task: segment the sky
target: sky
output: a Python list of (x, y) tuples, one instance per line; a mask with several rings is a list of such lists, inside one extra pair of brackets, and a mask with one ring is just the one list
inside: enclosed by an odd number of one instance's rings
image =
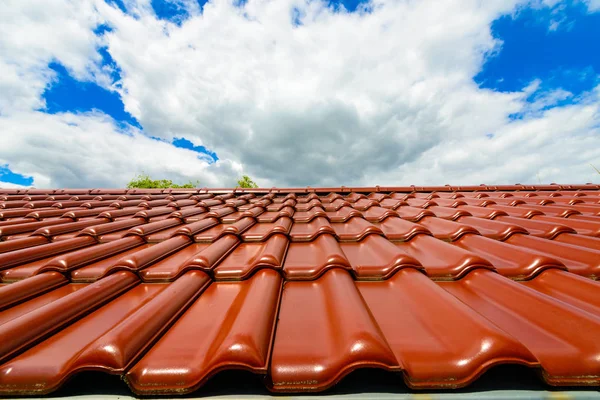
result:
[(140, 172), (179, 183), (199, 181), (202, 187), (231, 187), (245, 173), (262, 186), (334, 186), (580, 183), (600, 181), (592, 165), (600, 167), (600, 0), (22, 0), (4, 0), (0, 17), (0, 187), (122, 187)]

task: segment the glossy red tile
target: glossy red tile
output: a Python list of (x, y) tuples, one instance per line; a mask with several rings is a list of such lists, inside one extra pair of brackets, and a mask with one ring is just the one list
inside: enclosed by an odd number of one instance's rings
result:
[(293, 215), (293, 219), (295, 223), (307, 223), (318, 217), (323, 217), (327, 218), (327, 215), (322, 207), (314, 207), (307, 211), (296, 211)]
[(327, 211), (326, 214), (327, 219), (331, 222), (345, 222), (354, 217), (363, 217), (363, 213), (348, 206), (346, 206), (334, 211)]
[(565, 233), (559, 235), (553, 239), (556, 242), (560, 242), (588, 248), (595, 250), (600, 250), (600, 238), (591, 237), (574, 234)]
[(334, 236), (330, 234), (321, 234), (311, 241), (306, 243), (300, 243), (296, 242), (290, 244), (283, 266), (284, 275), (286, 279), (297, 280), (307, 280), (314, 279), (321, 275), (328, 270), (334, 268), (341, 268), (349, 270), (352, 268), (340, 245)]
[(291, 207), (287, 206), (283, 206), (283, 207), (276, 211), (268, 211), (261, 214), (256, 218), (258, 222), (264, 223), (266, 222), (271, 223), (276, 221), (282, 217), (288, 217), (290, 218), (294, 216), (295, 210)]
[(203, 218), (203, 219), (180, 226), (178, 228), (172, 235), (185, 235), (190, 237), (194, 237), (197, 234), (206, 230), (213, 227), (219, 223), (218, 219), (214, 218)]
[(375, 200), (364, 198), (358, 200), (352, 204), (352, 208), (353, 208), (360, 211), (366, 211), (370, 208), (373, 207), (377, 207), (379, 206), (379, 202)]
[(494, 269), (493, 265), (488, 261), (472, 252), (427, 235), (418, 235), (406, 242), (399, 242), (395, 243), (404, 253), (409, 255), (417, 260), (424, 267), (427, 274), (432, 278), (438, 280), (448, 280), (459, 279), (471, 271), (479, 268)]
[(273, 223), (261, 223), (255, 224), (244, 232), (241, 236), (243, 240), (247, 242), (260, 241), (266, 241), (272, 234), (280, 233), (287, 236), (290, 233), (292, 225), (292, 220), (288, 217), (281, 217)]
[(24, 217), (30, 214), (31, 214), (31, 209), (27, 209), (19, 208), (21, 209), (16, 209), (0, 210), (0, 220), (2, 220), (12, 218)]
[(136, 276), (128, 272), (120, 272), (56, 300), (44, 307), (38, 308), (26, 314), (0, 325), (0, 334), (6, 340), (0, 341), (0, 363), (12, 355), (32, 345), (40, 338), (58, 330), (62, 327), (86, 314), (91, 310), (135, 285), (139, 282)]
[(535, 215), (543, 215), (543, 212), (525, 206), (521, 207), (517, 207), (498, 205), (492, 205), (486, 207), (487, 209), (504, 212), (509, 216), (519, 218), (526, 218), (524, 219), (530, 218)]
[(600, 207), (599, 203), (594, 203), (597, 205), (594, 205), (586, 203), (587, 204), (579, 204), (573, 205), (569, 207), (585, 215), (587, 215), (600, 216)]
[[(396, 211), (377, 206), (373, 206), (375, 207), (371, 207), (362, 213), (362, 215), (367, 221), (372, 222), (380, 222), (384, 221), (387, 217), (397, 217), (400, 215)], [(336, 220), (331, 222), (337, 222)]]
[(526, 347), (514, 338), (450, 294), (440, 288), (423, 274), (413, 269), (407, 268), (398, 272), (390, 279), (384, 282), (358, 282), (357, 286), (395, 356), (404, 371), (406, 383), (413, 388), (453, 388), (465, 386), (494, 365), (510, 363), (537, 366), (537, 360)]
[(512, 235), (517, 233), (528, 234), (529, 232), (521, 226), (496, 220), (491, 220), (475, 217), (461, 217), (458, 221), (474, 228), (482, 235), (495, 240), (503, 241)]
[(283, 261), (289, 245), (289, 239), (284, 235), (280, 234), (276, 234), (269, 237), (265, 242), (257, 243), (242, 243), (233, 250), (230, 255), (221, 261), (214, 270), (214, 277), (218, 280), (238, 280), (245, 279), (259, 269), (264, 268), (269, 268), (277, 270), (282, 270)]
[(437, 207), (455, 208), (459, 206), (460, 205), (468, 205), (467, 201), (460, 199), (448, 199), (436, 198), (435, 203), (436, 201)]
[(141, 270), (179, 251), (192, 243), (190, 237), (182, 236), (176, 236), (163, 242), (142, 248), (123, 257), (114, 263), (101, 265), (97, 264), (79, 269), (73, 273), (73, 278), (82, 281), (93, 281), (119, 270), (126, 270), (136, 272)]
[(564, 225), (576, 231), (574, 232), (581, 235), (588, 236), (600, 237), (600, 222), (596, 222), (588, 221), (584, 219), (577, 219), (554, 217), (543, 215), (545, 216), (536, 216), (532, 217), (532, 220), (558, 224)]
[(571, 207), (565, 207), (549, 205), (534, 205), (528, 204), (523, 206), (521, 205), (518, 207), (526, 207), (529, 209), (537, 210), (545, 215), (550, 216), (563, 217), (567, 217), (571, 215), (576, 215), (581, 213)]
[(530, 279), (542, 271), (552, 268), (557, 269), (566, 269), (565, 265), (557, 259), (547, 255), (542, 252), (500, 241), (476, 235), (465, 235), (453, 243), (466, 250), (478, 255), (492, 264), (500, 274), (517, 280)]
[(403, 206), (395, 210), (400, 217), (409, 221), (414, 222), (418, 222), (423, 218), (429, 216), (435, 216), (433, 211), (415, 207), (407, 206)]
[[(11, 307), (3, 310), (0, 314), (0, 326), (8, 322), (19, 318), (24, 315), (41, 308), (51, 303), (68, 295), (86, 287), (87, 285), (70, 283), (72, 284), (64, 285), (44, 293), (43, 292), (27, 301), (12, 305)], [(4, 287), (8, 287), (17, 283), (14, 283)]]
[(16, 239), (8, 241), (0, 242), (0, 253), (4, 253), (17, 250), (28, 248), (45, 244), (49, 243), (49, 239), (47, 237), (39, 236), (33, 236), (20, 239)]
[(194, 240), (197, 242), (212, 242), (226, 235), (234, 235), (238, 236), (248, 229), (256, 223), (254, 219), (249, 217), (245, 217), (232, 224), (220, 224), (209, 229), (202, 231), (194, 236)]
[(423, 199), (410, 198), (405, 201), (407, 202), (409, 206), (417, 208), (427, 208), (431, 206), (440, 205), (434, 201), (425, 199)]
[(558, 260), (566, 266), (570, 272), (581, 275), (587, 276), (594, 279), (600, 275), (600, 251), (552, 240), (548, 240), (529, 235), (514, 235), (505, 241), (512, 244), (543, 253)]
[(469, 212), (463, 209), (452, 208), (450, 207), (432, 206), (427, 209), (432, 212), (436, 217), (445, 219), (453, 221), (463, 216), (472, 216)]
[(317, 207), (321, 208), (324, 206), (323, 205), (320, 200), (316, 199), (313, 199), (308, 202), (304, 203), (300, 203), (295, 206), (296, 210), (299, 212), (303, 212), (310, 211), (312, 208)]
[(600, 299), (597, 295), (600, 284), (596, 281), (563, 271), (553, 270), (544, 271), (535, 279), (524, 281), (523, 284), (528, 287), (536, 290), (558, 300), (562, 301), (575, 307), (589, 312), (600, 317)]
[(81, 231), (77, 236), (90, 236), (95, 238), (99, 240), (104, 235), (114, 232), (118, 231), (127, 230), (132, 227), (141, 225), (145, 223), (145, 220), (141, 218), (130, 218), (122, 220), (106, 223), (106, 219), (99, 217), (98, 220), (99, 221), (98, 225), (94, 225), (83, 229)]
[(178, 224), (169, 228), (144, 236), (148, 243), (159, 243), (177, 235), (181, 235), (180, 231), (182, 224)]
[(334, 235), (336, 234), (335, 230), (327, 219), (323, 217), (318, 217), (307, 223), (297, 223), (293, 224), (290, 232), (290, 236), (293, 241), (311, 241), (320, 235), (326, 233)]
[(434, 217), (424, 217), (418, 223), (422, 225), (438, 239), (449, 242), (456, 240), (466, 234), (472, 234), (479, 235), (479, 231), (473, 227), (469, 225), (440, 218)]
[(194, 258), (196, 254), (200, 253), (211, 245), (207, 243), (193, 243), (188, 246), (165, 258), (138, 272), (138, 274), (143, 281), (148, 282), (167, 282), (176, 280), (181, 275), (190, 269), (186, 268), (190, 260)]
[(525, 345), (541, 364), (544, 379), (551, 384), (597, 385), (599, 381), (599, 359), (600, 345), (596, 339), (600, 331), (600, 319), (594, 315), (489, 271), (480, 270), (472, 272), (463, 279), (454, 282), (440, 283), (443, 288)]
[(333, 229), (337, 238), (341, 241), (359, 241), (371, 234), (379, 235), (383, 236), (383, 232), (380, 228), (363, 218), (359, 217), (355, 217), (343, 223), (332, 223), (331, 226)]
[(392, 209), (394, 210), (403, 205), (409, 205), (405, 201), (396, 199), (388, 198), (385, 199), (380, 201), (380, 206), (384, 208)]
[(193, 269), (197, 269), (209, 272), (225, 257), (238, 246), (240, 242), (239, 237), (229, 234), (222, 237), (202, 250), (202, 251), (196, 254), (185, 262), (181, 268), (184, 270)]
[(433, 235), (430, 231), (422, 225), (415, 223), (396, 217), (390, 217), (380, 223), (375, 225), (380, 228), (386, 238), (391, 241), (408, 241), (416, 235), (418, 234)]
[(552, 222), (529, 219), (519, 218), (507, 216), (499, 216), (494, 220), (516, 225), (526, 229), (530, 235), (544, 238), (551, 239), (562, 233), (577, 233), (575, 230), (562, 223), (563, 219), (561, 218), (556, 221), (552, 221)]
[(174, 218), (169, 218), (156, 222), (152, 222), (130, 228), (124, 236), (129, 236), (134, 235), (143, 237), (166, 229), (181, 225), (182, 223), (180, 219)]
[(326, 212), (334, 212), (339, 210), (343, 207), (348, 207), (352, 208), (352, 203), (341, 198), (339, 198), (329, 203), (325, 203), (323, 206)]
[(390, 195), (385, 193), (372, 193), (367, 196), (367, 197), (378, 202), (382, 202), (381, 201), (390, 197)]
[(267, 372), (270, 350), (282, 283), (279, 274), (272, 270), (264, 269), (254, 274), (250, 279), (238, 282), (212, 283), (174, 324), (126, 374), (126, 381), (137, 394), (180, 393), (190, 392), (202, 385), (207, 378), (221, 370), (236, 368), (263, 374)]
[(489, 207), (482, 207), (463, 205), (456, 208), (467, 211), (470, 214), (475, 217), (481, 218), (492, 219), (496, 218), (498, 216), (504, 215), (508, 215), (506, 212), (496, 209)]
[(316, 391), (328, 388), (354, 369), (364, 367), (374, 367), (392, 370), (400, 370), (401, 366), (389, 346), (382, 332), (355, 285), (349, 273), (337, 268), (329, 271), (316, 281), (308, 282), (287, 282), (284, 288), (273, 348), (270, 376), (270, 388), (275, 391)]
[(2, 270), (33, 261), (74, 250), (93, 245), (98, 242), (92, 237), (85, 236), (54, 243), (43, 244), (38, 246), (16, 250), (0, 254), (0, 270)]
[(341, 249), (352, 267), (353, 273), (358, 280), (378, 280), (387, 279), (398, 271), (404, 268), (413, 268), (422, 269), (421, 264), (415, 259), (387, 240), (386, 238), (376, 235), (370, 235), (359, 242), (346, 242), (340, 244)]
[(128, 250), (135, 248), (139, 248), (146, 243), (143, 238), (135, 237), (128, 237), (108, 243), (100, 244), (65, 254), (54, 258), (44, 264), (40, 271), (50, 271), (67, 272), (109, 257), (120, 254)]
[(55, 272), (49, 272), (5, 286), (0, 287), (0, 310), (2, 310), (15, 305), (30, 298), (64, 285), (68, 283), (68, 279), (59, 273)]
[(52, 219), (50, 220), (41, 221), (33, 222), (29, 222), (20, 224), (4, 226), (0, 226), (0, 239), (1, 239), (18, 234), (32, 232), (46, 227), (50, 227), (56, 225), (61, 225), (67, 222), (63, 219)]
[[(210, 280), (203, 272), (195, 271), (186, 274), (171, 285), (138, 285), (104, 306), (4, 365), (0, 369), (0, 394), (6, 386), (12, 391), (18, 388), (21, 393), (35, 394), (48, 392), (56, 388), (73, 374), (82, 370), (102, 370), (112, 373), (122, 372), (140, 352), (149, 347), (174, 319), (184, 311), (187, 304), (193, 301)], [(30, 381), (45, 383), (31, 386)]]

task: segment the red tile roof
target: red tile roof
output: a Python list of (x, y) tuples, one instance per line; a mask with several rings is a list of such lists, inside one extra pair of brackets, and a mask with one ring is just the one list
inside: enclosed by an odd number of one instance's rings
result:
[(269, 390), (285, 392), (320, 391), (332, 386), (354, 369), (369, 367), (395, 372), (411, 389), (456, 388), (470, 384), (489, 368), (499, 364), (521, 364), (540, 371), (549, 385), (600, 385), (600, 286), (595, 280), (600, 274), (600, 186), (584, 185), (356, 188), (148, 190), (138, 189), (0, 190), (0, 395), (46, 393), (55, 391), (71, 376), (87, 369), (121, 375), (136, 394), (191, 392), (219, 371), (240, 368), (263, 376)]

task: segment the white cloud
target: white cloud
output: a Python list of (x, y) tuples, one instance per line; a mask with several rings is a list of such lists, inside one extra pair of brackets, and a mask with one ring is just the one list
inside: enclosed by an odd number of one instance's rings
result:
[(25, 189), (30, 187), (28, 186), (26, 186), (12, 183), (8, 182), (4, 182), (0, 181), (0, 189)]
[(585, 2), (587, 3), (588, 9), (591, 12), (595, 12), (600, 11), (600, 0), (586, 0)]
[(232, 186), (233, 180), (229, 178), (239, 172), (239, 167), (228, 161), (219, 161), (209, 167), (207, 163), (198, 159), (198, 152), (177, 148), (169, 144), (151, 139), (134, 129), (120, 131), (109, 117), (99, 114), (89, 114), (75, 115), (70, 113), (53, 115), (37, 112), (28, 112), (13, 115), (7, 118), (0, 117), (0, 130), (3, 134), (2, 148), (0, 152), (0, 164), (9, 162), (12, 170), (34, 178), (34, 186), (41, 187), (55, 186), (60, 187), (80, 186), (82, 181), (86, 187), (123, 187), (135, 174), (143, 171), (151, 176), (172, 179), (177, 182), (198, 181), (204, 186), (222, 186), (224, 182)]
[[(416, 160), (403, 166), (398, 172), (403, 176), (411, 178), (401, 180), (407, 184), (413, 181), (426, 184), (463, 182), (473, 184), (496, 182), (521, 183), (538, 183), (538, 176), (543, 183), (558, 182), (582, 182), (599, 181), (596, 173), (589, 165), (598, 159), (598, 137), (600, 132), (598, 103), (600, 99), (597, 94), (591, 94), (594, 98), (579, 105), (551, 108), (538, 117), (515, 121), (499, 129), (493, 138), (482, 137), (462, 142), (452, 140), (438, 145), (424, 153)], [(388, 184), (393, 180), (393, 176), (387, 175), (385, 180)]]
[(0, 114), (4, 115), (15, 111), (35, 109), (45, 106), (40, 96), (54, 75), (48, 67), (48, 63), (55, 60), (60, 61), (78, 79), (89, 79), (98, 72), (95, 66), (101, 59), (96, 50), (98, 39), (93, 30), (101, 19), (92, 2), (75, 0), (5, 0), (0, 15), (0, 94)]
[[(36, 186), (122, 186), (136, 171), (179, 180), (200, 179), (203, 185), (229, 186), (243, 170), (263, 185), (349, 185), (537, 182), (536, 173), (545, 181), (580, 182), (590, 180), (588, 163), (600, 163), (593, 149), (599, 146), (600, 102), (595, 93), (573, 105), (554, 107), (571, 94), (559, 90), (538, 96), (533, 106), (525, 100), (541, 87), (537, 82), (517, 93), (501, 93), (479, 88), (471, 78), (480, 71), (487, 55), (501, 51), (501, 43), (491, 36), (490, 24), (502, 14), (514, 12), (518, 0), (455, 1), (419, 0), (372, 0), (369, 13), (335, 13), (322, 2), (299, 0), (249, 0), (244, 8), (234, 6), (230, 0), (214, 0), (206, 4), (202, 14), (187, 0), (173, 0), (192, 15), (180, 25), (157, 19), (148, 0), (126, 0), (127, 14), (99, 0), (73, 2), (54, 0), (59, 10), (69, 9), (64, 18), (47, 6), (27, 7), (33, 0), (22, 0), (13, 4), (19, 29), (35, 37), (23, 43), (35, 57), (20, 54), (18, 37), (8, 27), (0, 44), (9, 50), (0, 52), (0, 89), (9, 88), (15, 96), (0, 96), (0, 136), (10, 135), (7, 146), (0, 147), (0, 162), (9, 163), (13, 171), (34, 176)], [(51, 58), (66, 64), (78, 79), (101, 80), (95, 48), (104, 44), (122, 71), (121, 93), (126, 109), (144, 126), (144, 135), (134, 130), (125, 136), (108, 117), (99, 114), (49, 115), (32, 111), (39, 107), (41, 92), (51, 78), (45, 66)], [(221, 161), (210, 166), (195, 153), (144, 137), (183, 137), (216, 151)], [(101, 39), (90, 33), (101, 22), (114, 29)], [(301, 26), (292, 25), (293, 9), (301, 16)], [(522, 113), (524, 119), (512, 122), (508, 115)], [(13, 77), (3, 84), (4, 75)]]

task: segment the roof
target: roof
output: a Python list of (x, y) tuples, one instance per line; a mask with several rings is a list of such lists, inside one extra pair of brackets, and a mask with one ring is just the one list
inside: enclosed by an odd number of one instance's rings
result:
[(73, 375), (90, 370), (121, 376), (134, 394), (179, 394), (197, 390), (221, 370), (245, 370), (263, 377), (267, 389), (276, 392), (324, 391), (358, 368), (375, 368), (393, 372), (398, 385), (418, 389), (460, 388), (471, 384), (488, 369), (500, 364), (516, 364), (538, 372), (545, 383), (558, 386), (598, 386), (600, 382), (600, 286), (595, 280), (600, 272), (600, 186), (584, 185), (358, 188), (138, 190), (109, 189), (19, 190), (0, 189), (0, 338), (0, 395), (53, 393)]

